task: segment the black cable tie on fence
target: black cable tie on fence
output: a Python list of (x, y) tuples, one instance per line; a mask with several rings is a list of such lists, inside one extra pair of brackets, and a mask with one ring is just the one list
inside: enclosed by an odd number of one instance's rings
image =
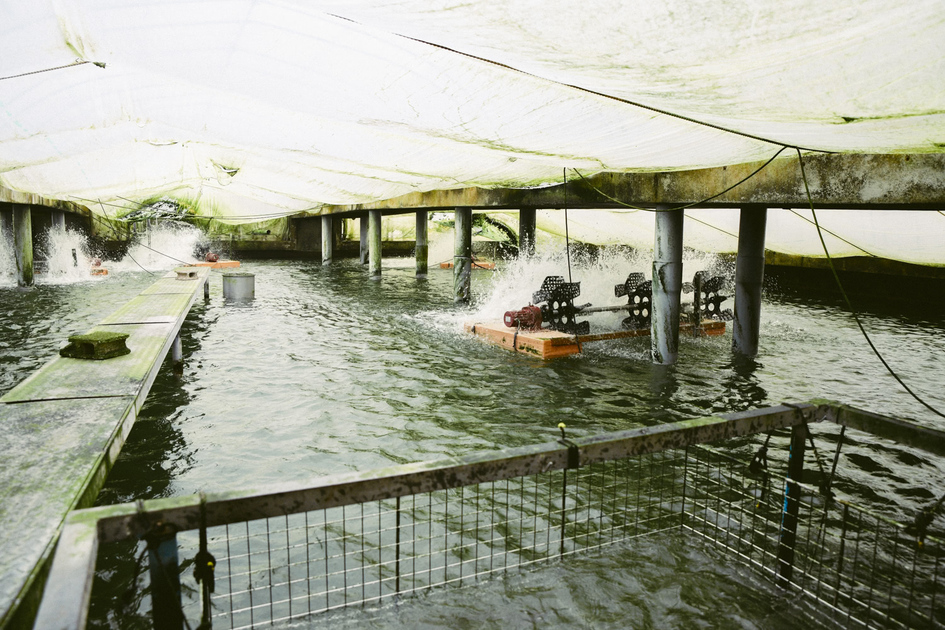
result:
[(769, 432), (764, 443), (752, 458), (749, 464), (749, 471), (753, 474), (767, 474), (768, 469), (767, 460), (767, 448), (772, 434)]
[(557, 425), (561, 432), (562, 437), (558, 442), (568, 448), (568, 458), (567, 469), (575, 469), (580, 467), (580, 454), (579, 447), (568, 439), (566, 437), (565, 431), (566, 427), (565, 423), (562, 422)]
[(922, 547), (928, 532), (927, 531), (933, 520), (938, 510), (945, 501), (945, 494), (938, 500), (922, 509), (916, 517), (913, 523), (906, 528), (906, 532), (916, 538), (918, 546)]
[(773, 433), (769, 432), (764, 443), (752, 458), (749, 464), (749, 472), (752, 474), (762, 474), (762, 486), (761, 493), (756, 504), (756, 508), (760, 507), (761, 502), (765, 501), (767, 493), (768, 479), (769, 479), (767, 457), (767, 448)]

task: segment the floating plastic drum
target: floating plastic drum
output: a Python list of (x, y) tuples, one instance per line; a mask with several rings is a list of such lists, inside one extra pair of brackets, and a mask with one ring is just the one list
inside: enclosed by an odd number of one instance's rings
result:
[(223, 295), (225, 299), (238, 300), (244, 300), (253, 299), (255, 294), (255, 274), (241, 271), (231, 271), (222, 273), (223, 279)]

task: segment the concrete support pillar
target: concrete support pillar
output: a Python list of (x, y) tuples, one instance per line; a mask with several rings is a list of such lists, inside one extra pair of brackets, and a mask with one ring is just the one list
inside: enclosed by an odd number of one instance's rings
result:
[(792, 581), (799, 510), (801, 499), (801, 488), (798, 484), (803, 482), (804, 458), (808, 436), (808, 429), (806, 423), (792, 427), (791, 434), (791, 447), (788, 463), (788, 481), (786, 485), (782, 511), (781, 528), (779, 534), (779, 540), (777, 562), (777, 584), (783, 588), (787, 588)]
[(667, 210), (668, 206), (657, 206), (652, 283), (651, 348), (653, 363), (665, 365), (675, 364), (678, 354), (681, 292), (682, 288), (683, 210)]
[(65, 212), (63, 211), (54, 210), (51, 212), (52, 228), (61, 231), (65, 231)]
[(416, 274), (417, 278), (426, 277), (428, 270), (428, 254), (429, 250), (428, 241), (428, 212), (425, 210), (421, 210), (416, 213), (415, 246)]
[(369, 218), (367, 214), (360, 217), (359, 226), (360, 254), (360, 263), (363, 265), (367, 265), (369, 261)]
[(369, 266), (371, 277), (380, 277), (382, 272), (382, 261), (381, 228), (382, 216), (380, 210), (369, 210), (369, 217), (368, 237), (369, 243)]
[(333, 225), (333, 217), (329, 215), (323, 215), (321, 218), (322, 223), (321, 230), (321, 255), (323, 264), (331, 263), (333, 258), (333, 246), (334, 242)]
[(153, 627), (157, 630), (180, 630), (183, 626), (183, 617), (181, 609), (178, 553), (176, 535), (170, 526), (162, 525), (147, 535), (147, 542), (151, 587)]
[(760, 327), (762, 291), (765, 257), (765, 237), (767, 208), (763, 207), (750, 206), (741, 208), (735, 278), (735, 293), (733, 335), (733, 350), (747, 357), (755, 357), (758, 351)]
[(30, 205), (14, 204), (13, 209), (13, 227), (15, 258), (17, 270), (17, 278), (18, 286), (24, 287), (33, 285), (34, 279), (32, 232)]
[(519, 225), (519, 256), (533, 256), (535, 252), (536, 222), (536, 208), (520, 208)]
[(182, 353), (182, 344), (180, 334), (178, 334), (175, 338), (172, 345), (171, 352), (171, 359), (174, 364), (179, 364), (183, 362)]
[(453, 261), (454, 275), (454, 303), (468, 303), (470, 298), (471, 280), (472, 245), (472, 208), (457, 208), (455, 212), (454, 229), (454, 257)]

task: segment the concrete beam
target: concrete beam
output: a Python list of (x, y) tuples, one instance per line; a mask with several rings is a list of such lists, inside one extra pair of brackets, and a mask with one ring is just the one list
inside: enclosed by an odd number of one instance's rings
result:
[(90, 212), (86, 206), (71, 202), (55, 199), (49, 199), (37, 194), (30, 193), (13, 190), (0, 185), (0, 203), (5, 203), (22, 204), (34, 206), (41, 206), (82, 215), (88, 216)]
[[(687, 171), (654, 173), (602, 173), (581, 177), (572, 172), (568, 183), (567, 208), (622, 208), (626, 204), (646, 207), (682, 205), (708, 199), (734, 186), (732, 190), (697, 205), (701, 207), (742, 207), (746, 205), (763, 205), (767, 207), (806, 208), (808, 203), (796, 154), (787, 152), (742, 184), (735, 186), (765, 163), (759, 162)], [(819, 208), (857, 209), (940, 209), (945, 207), (945, 154), (899, 155), (865, 155), (811, 154), (803, 158), (815, 206)], [(565, 208), (564, 184), (527, 189), (501, 188), (466, 188), (415, 193), (367, 204), (324, 206), (317, 214), (355, 214), (371, 208), (388, 214), (406, 213), (420, 208), (448, 211), (459, 206), (477, 209)]]

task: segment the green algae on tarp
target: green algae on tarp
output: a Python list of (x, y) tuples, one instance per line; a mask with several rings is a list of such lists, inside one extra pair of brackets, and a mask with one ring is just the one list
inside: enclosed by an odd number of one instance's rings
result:
[(64, 357), (83, 359), (103, 360), (131, 353), (125, 342), (130, 335), (126, 333), (103, 331), (96, 331), (91, 333), (70, 336), (68, 345), (60, 349), (60, 355)]

